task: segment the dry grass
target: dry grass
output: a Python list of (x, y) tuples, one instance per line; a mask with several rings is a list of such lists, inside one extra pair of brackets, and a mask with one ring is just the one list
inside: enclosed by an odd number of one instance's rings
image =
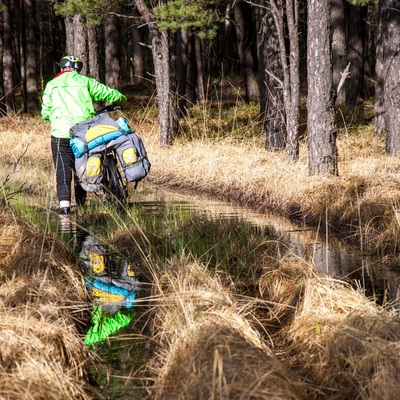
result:
[(209, 275), (205, 268), (194, 263), (172, 267), (161, 278), (156, 286), (155, 296), (159, 300), (152, 310), (155, 336), (159, 345), (158, 354), (153, 363), (154, 373), (157, 377), (154, 387), (154, 398), (159, 399), (267, 399), (306, 399), (306, 386), (299, 381), (298, 377), (277, 359), (249, 323), (252, 301), (247, 304), (239, 302), (222, 286), (217, 277)]
[(2, 228), (0, 238), (0, 359), (0, 399), (80, 399), (89, 398), (86, 371), (86, 366), (91, 356), (83, 342), (80, 328), (86, 323), (87, 313), (83, 306), (88, 300), (83, 277), (75, 265), (73, 257), (66, 245), (54, 236), (46, 235), (20, 222), (9, 212), (3, 210), (0, 214), (0, 224)]
[[(361, 400), (396, 399), (400, 398), (400, 386), (397, 378), (400, 372), (400, 318), (397, 312), (389, 313), (343, 282), (319, 276), (301, 266), (296, 273), (292, 272), (291, 277), (296, 276), (296, 284), (294, 291), (297, 295), (297, 303), (289, 321), (283, 328), (281, 333), (284, 338), (286, 353), (291, 355), (292, 361), (309, 369), (310, 377), (326, 394), (329, 399), (336, 400)], [(273, 279), (268, 272), (263, 278), (264, 287), (275, 287), (267, 293), (272, 294), (271, 300), (282, 300), (282, 306), (293, 306), (293, 293), (293, 279)], [(276, 285), (280, 280), (282, 285)], [(291, 268), (296, 269), (295, 263)], [(278, 286), (279, 290), (274, 289)]]

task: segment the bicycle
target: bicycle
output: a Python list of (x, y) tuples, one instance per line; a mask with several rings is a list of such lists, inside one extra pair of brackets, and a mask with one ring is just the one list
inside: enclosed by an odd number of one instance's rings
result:
[[(101, 162), (103, 167), (103, 178), (102, 182), (104, 195), (107, 201), (111, 203), (115, 201), (121, 204), (125, 204), (128, 197), (128, 183), (124, 177), (122, 172), (122, 167), (115, 150), (107, 148), (102, 154)], [(121, 108), (113, 104), (111, 104), (104, 107), (96, 113), (98, 114), (114, 111)]]
[(128, 182), (135, 182), (135, 190), (138, 182), (147, 176), (151, 166), (142, 139), (130, 127), (126, 119), (121, 116), (115, 122), (108, 113), (120, 108), (113, 103), (104, 107), (92, 118), (81, 122), (71, 127), (71, 138), (70, 142), (75, 158), (75, 168), (81, 184), (82, 188), (88, 192), (94, 192), (103, 191), (106, 199), (110, 202), (126, 203), (128, 196)]

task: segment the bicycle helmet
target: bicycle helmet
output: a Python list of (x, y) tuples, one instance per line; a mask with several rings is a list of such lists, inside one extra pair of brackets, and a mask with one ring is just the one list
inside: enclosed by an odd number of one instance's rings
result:
[(83, 63), (80, 58), (73, 56), (64, 56), (60, 61), (60, 65), (61, 69), (67, 68), (75, 71), (80, 72), (83, 66)]

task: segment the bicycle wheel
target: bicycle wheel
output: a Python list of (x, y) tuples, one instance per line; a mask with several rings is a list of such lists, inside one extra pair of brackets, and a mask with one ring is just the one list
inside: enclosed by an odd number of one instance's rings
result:
[(106, 191), (106, 198), (110, 201), (116, 201), (121, 203), (125, 203), (128, 195), (127, 186), (124, 182), (121, 174), (118, 168), (117, 161), (114, 154), (108, 154), (105, 161), (106, 165), (107, 173), (107, 181), (105, 189)]

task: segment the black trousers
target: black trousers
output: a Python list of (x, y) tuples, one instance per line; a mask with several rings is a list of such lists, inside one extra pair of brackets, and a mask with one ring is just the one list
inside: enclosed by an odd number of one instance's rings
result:
[(54, 165), (56, 173), (56, 184), (57, 196), (59, 201), (71, 201), (71, 191), (72, 179), (74, 179), (75, 198), (77, 205), (84, 205), (86, 197), (86, 192), (81, 186), (75, 172), (75, 158), (72, 150), (70, 146), (70, 139), (66, 138), (58, 138), (51, 136), (51, 147)]

